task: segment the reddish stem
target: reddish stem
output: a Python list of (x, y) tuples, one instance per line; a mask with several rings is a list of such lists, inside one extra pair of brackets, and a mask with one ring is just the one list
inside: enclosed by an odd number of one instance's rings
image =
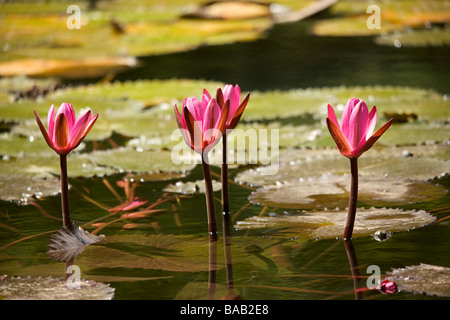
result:
[(223, 156), (221, 177), (222, 189), (222, 209), (223, 235), (225, 258), (227, 278), (227, 282), (228, 288), (232, 288), (233, 284), (232, 264), (231, 255), (231, 230), (230, 211), (229, 207), (228, 180), (227, 148), (227, 135), (224, 133), (222, 137), (223, 149)]
[(351, 167), (351, 184), (349, 201), (347, 218), (346, 225), (343, 236), (344, 240), (351, 240), (353, 231), (356, 214), (357, 203), (358, 189), (358, 169), (357, 158), (353, 158), (355, 159), (350, 159)]
[(207, 205), (208, 228), (209, 236), (209, 241), (217, 241), (218, 237), (215, 212), (214, 196), (211, 176), (209, 164), (205, 160), (204, 158), (207, 157), (207, 154), (202, 154), (202, 165), (204, 177), (205, 185), (205, 193)]
[(69, 193), (68, 186), (67, 163), (67, 155), (63, 154), (60, 154), (60, 161), (61, 175), (60, 179), (61, 181), (61, 194), (62, 210), (63, 226), (70, 227), (72, 224), (72, 222), (70, 214), (70, 210)]

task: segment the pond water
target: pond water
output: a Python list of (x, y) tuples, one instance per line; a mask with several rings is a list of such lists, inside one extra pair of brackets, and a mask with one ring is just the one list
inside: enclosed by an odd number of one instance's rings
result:
[[(246, 90), (266, 90), (316, 87), (364, 85), (407, 86), (433, 89), (445, 94), (450, 93), (450, 47), (404, 48), (376, 46), (371, 38), (315, 37), (308, 34), (307, 22), (277, 26), (268, 32), (267, 38), (248, 43), (204, 47), (188, 52), (141, 58), (142, 67), (117, 75), (117, 80), (188, 78), (238, 83)], [(365, 290), (370, 274), (368, 266), (379, 266), (381, 279), (394, 268), (402, 268), (422, 263), (450, 267), (450, 246), (448, 208), (450, 197), (448, 193), (443, 197), (432, 201), (395, 206), (402, 209), (432, 211), (439, 221), (411, 231), (396, 232), (386, 241), (377, 241), (371, 236), (356, 237), (352, 242), (357, 261), (350, 261), (342, 239), (307, 240), (283, 236), (284, 229), (274, 228), (247, 230), (232, 229), (231, 250), (234, 291), (244, 300), (329, 299), (440, 299), (439, 297), (405, 292), (386, 295), (376, 290)], [(211, 253), (208, 243), (204, 195), (185, 195), (177, 199), (163, 191), (167, 183), (202, 180), (202, 169), (198, 166), (183, 178), (154, 181), (148, 177), (133, 176), (135, 196), (153, 203), (160, 198), (168, 200), (156, 206), (164, 211), (139, 221), (134, 225), (112, 224), (98, 232), (106, 235), (105, 241), (89, 246), (79, 255), (75, 263), (80, 266), (83, 278), (110, 284), (115, 290), (115, 299), (220, 299), (227, 294), (227, 275), (230, 269), (226, 267), (221, 233), (217, 247), (217, 267), (210, 263)], [(60, 196), (42, 198), (34, 205), (20, 206), (13, 202), (0, 201), (0, 210), (2, 229), (0, 236), (0, 273), (12, 276), (62, 276), (65, 264), (53, 261), (45, 254), (52, 232), (60, 228)], [(124, 173), (106, 177), (70, 179), (70, 196), (73, 219), (81, 226), (103, 217), (106, 222), (111, 220), (109, 209), (118, 205), (125, 200), (124, 190), (117, 183), (130, 177)], [(250, 204), (248, 198), (254, 189), (247, 186), (230, 183), (230, 194), (233, 223), (254, 216), (280, 216), (300, 213), (294, 209), (280, 209)], [(449, 191), (450, 181), (448, 175), (436, 180)], [(230, 169), (230, 178), (249, 168)], [(351, 264), (356, 265), (360, 277), (352, 277)], [(212, 167), (214, 179), (219, 180), (220, 168)], [(356, 294), (354, 280), (361, 290), (362, 296)], [(221, 218), (218, 214), (218, 228), (222, 231)], [(207, 284), (215, 276), (215, 287)], [(112, 187), (120, 196), (115, 195), (108, 186)], [(220, 192), (216, 192), (216, 198), (220, 200)], [(217, 213), (221, 204), (217, 201)]]
[(337, 86), (354, 86), (377, 85), (407, 86), (433, 89), (445, 94), (450, 92), (449, 81), (450, 64), (448, 60), (450, 50), (449, 46), (433, 47), (409, 47), (397, 48), (393, 46), (376, 46), (372, 37), (319, 37), (309, 34), (311, 25), (307, 20), (302, 22), (276, 25), (267, 32), (266, 38), (252, 42), (217, 46), (207, 46), (188, 52), (142, 58), (143, 66), (118, 76), (119, 80), (134, 79), (151, 79), (190, 78), (222, 81), (228, 83), (237, 83), (248, 90), (264, 90)]

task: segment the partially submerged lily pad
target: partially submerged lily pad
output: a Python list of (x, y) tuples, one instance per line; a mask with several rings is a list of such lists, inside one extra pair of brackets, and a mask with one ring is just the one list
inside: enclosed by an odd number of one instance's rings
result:
[[(327, 211), (306, 212), (302, 214), (270, 217), (262, 217), (256, 216), (248, 218), (235, 224), (235, 228), (240, 230), (249, 229), (267, 229), (276, 230), (271, 233), (275, 236), (288, 238), (293, 237), (297, 237), (313, 239), (318, 238), (333, 238), (342, 236), (346, 224), (347, 210), (331, 210)], [(381, 230), (393, 232), (410, 230), (427, 225), (433, 222), (436, 218), (422, 210), (420, 211), (403, 211), (399, 209), (373, 208), (368, 209), (358, 208), (354, 227), (353, 236), (358, 236), (369, 235)]]
[(450, 268), (442, 266), (439, 266), (421, 263), (420, 265), (410, 266), (403, 268), (394, 268), (391, 272), (387, 272), (387, 279), (396, 283), (400, 291), (404, 291), (411, 292), (415, 294), (422, 294), (441, 297), (450, 297)]
[[(252, 203), (280, 208), (305, 209), (334, 208), (345, 208), (348, 204), (348, 193), (350, 189), (350, 175), (333, 175), (328, 174), (318, 178), (302, 179), (279, 184), (274, 186), (267, 186), (259, 188), (250, 195), (249, 199)], [(359, 182), (358, 202), (367, 205), (388, 206), (401, 205), (428, 201), (442, 197), (448, 192), (444, 187), (424, 181), (418, 181), (386, 177), (362, 177)]]
[(0, 279), (0, 298), (7, 300), (110, 300), (114, 298), (115, 293), (115, 289), (106, 284), (89, 280), (81, 280), (76, 284), (79, 284), (79, 288), (69, 289), (67, 282), (60, 278), (46, 277), (30, 278), (14, 277), (10, 278), (3, 275)]

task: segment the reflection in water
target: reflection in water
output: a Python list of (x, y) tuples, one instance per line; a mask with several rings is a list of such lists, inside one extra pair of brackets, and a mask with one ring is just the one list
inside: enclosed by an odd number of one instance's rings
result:
[(353, 279), (355, 296), (356, 300), (358, 300), (362, 299), (362, 291), (359, 289), (362, 288), (361, 283), (361, 279), (359, 267), (355, 250), (353, 244), (352, 240), (343, 240), (343, 241), (349, 262), (351, 272)]
[[(226, 271), (227, 293), (222, 298), (222, 300), (241, 300), (240, 295), (234, 292), (233, 271), (231, 252), (231, 238), (232, 237), (228, 236), (223, 239), (224, 250), (224, 255)], [(215, 300), (216, 296), (217, 278), (217, 251), (218, 241), (209, 241), (209, 271), (208, 290), (208, 294), (209, 300)]]
[(217, 283), (216, 284), (217, 278), (217, 241), (209, 241), (209, 271), (208, 290), (208, 294), (209, 300), (215, 300), (216, 287)]

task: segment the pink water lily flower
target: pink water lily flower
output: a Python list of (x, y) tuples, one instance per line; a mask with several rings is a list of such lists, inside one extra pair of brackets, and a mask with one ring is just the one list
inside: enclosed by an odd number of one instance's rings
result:
[(86, 111), (77, 119), (76, 118), (74, 110), (70, 103), (62, 103), (56, 113), (56, 121), (54, 108), (53, 104), (49, 110), (47, 119), (48, 125), (48, 134), (36, 110), (34, 110), (35, 117), (38, 125), (48, 145), (56, 152), (61, 155), (66, 155), (79, 146), (79, 145), (91, 129), (98, 117), (98, 114), (92, 116), (90, 110)]
[(342, 155), (348, 158), (353, 159), (357, 158), (366, 151), (370, 149), (386, 130), (391, 126), (393, 119), (390, 120), (373, 134), (377, 119), (377, 111), (375, 105), (369, 113), (368, 108), (365, 102), (357, 98), (353, 98), (348, 101), (341, 118), (341, 124), (340, 126), (335, 113), (331, 105), (328, 105), (328, 116), (326, 120), (329, 131)]
[(176, 105), (174, 108), (176, 121), (187, 144), (195, 151), (201, 154), (207, 150), (209, 150), (220, 141), (221, 136), (225, 129), (226, 122), (228, 118), (229, 102), (225, 104), (223, 108), (221, 108), (215, 99), (206, 94), (203, 94), (201, 102), (195, 97), (184, 98), (182, 112), (181, 115)]
[[(216, 101), (222, 109), (227, 100), (229, 100), (229, 109), (228, 116), (226, 124), (226, 129), (231, 130), (235, 128), (239, 121), (246, 107), (251, 93), (247, 93), (247, 94), (241, 102), (241, 91), (239, 85), (235, 85), (227, 84), (224, 89), (218, 88), (216, 92)], [(212, 99), (209, 93), (205, 88), (203, 91), (207, 98)]]

